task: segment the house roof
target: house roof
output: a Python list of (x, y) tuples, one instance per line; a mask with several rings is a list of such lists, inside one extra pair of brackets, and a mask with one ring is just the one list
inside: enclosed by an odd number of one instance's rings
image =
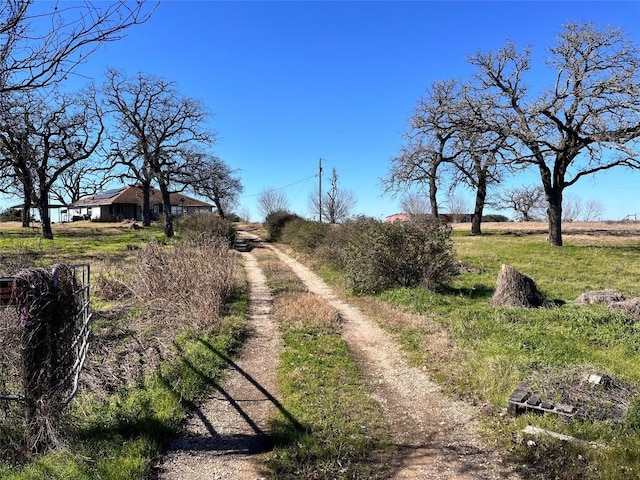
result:
[[(135, 186), (128, 186), (122, 188), (103, 191), (81, 199), (71, 204), (70, 207), (77, 207), (98, 206), (118, 204), (142, 204), (142, 188)], [(170, 205), (181, 205), (186, 208), (189, 207), (213, 207), (210, 204), (187, 196), (180, 193), (170, 193)], [(162, 204), (161, 192), (156, 188), (152, 188), (150, 196), (150, 205)]]

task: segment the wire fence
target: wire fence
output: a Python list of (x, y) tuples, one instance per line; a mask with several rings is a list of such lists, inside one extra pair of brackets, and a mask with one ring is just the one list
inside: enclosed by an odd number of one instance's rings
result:
[(49, 269), (35, 268), (21, 270), (14, 277), (0, 278), (0, 312), (0, 401), (5, 402), (4, 418), (0, 417), (0, 431), (11, 423), (24, 425), (24, 436), (27, 448), (33, 451), (45, 450), (57, 442), (58, 434), (58, 417), (77, 392), (79, 377), (87, 354), (91, 316), (90, 299), (90, 265), (70, 265), (58, 264)]

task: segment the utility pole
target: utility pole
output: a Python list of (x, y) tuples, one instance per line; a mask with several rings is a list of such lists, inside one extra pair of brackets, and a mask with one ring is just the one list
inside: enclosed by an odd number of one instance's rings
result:
[(318, 199), (319, 217), (319, 221), (321, 224), (322, 220), (322, 159), (320, 156), (319, 161), (319, 171), (318, 175), (319, 181)]

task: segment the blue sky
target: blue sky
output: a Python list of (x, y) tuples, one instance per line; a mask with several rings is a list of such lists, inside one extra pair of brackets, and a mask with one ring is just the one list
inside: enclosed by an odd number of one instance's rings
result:
[[(473, 69), (465, 62), (467, 54), (501, 47), (507, 39), (532, 47), (535, 58), (543, 58), (563, 24), (577, 19), (624, 27), (631, 39), (640, 45), (640, 2), (525, 2), (440, 1), (388, 2), (256, 2), (178, 1), (163, 1), (149, 22), (128, 31), (126, 38), (110, 44), (89, 58), (72, 81), (83, 82), (90, 78), (101, 84), (103, 71), (110, 66), (132, 75), (140, 71), (176, 81), (181, 94), (202, 99), (212, 112), (211, 125), (219, 135), (214, 151), (234, 168), (238, 168), (245, 189), (239, 210), (250, 212), (253, 220), (261, 220), (256, 207), (257, 196), (265, 188), (282, 188), (296, 214), (309, 215), (308, 196), (318, 188), (318, 159), (323, 158), (325, 185), (333, 167), (337, 170), (340, 186), (351, 190), (359, 200), (354, 212), (379, 218), (400, 211), (399, 200), (382, 194), (380, 181), (388, 172), (391, 157), (398, 152), (407, 121), (424, 89), (434, 81), (456, 77), (465, 80)], [(582, 180), (565, 192), (585, 200), (598, 199), (605, 207), (605, 219), (618, 219), (628, 214), (640, 213), (640, 171), (615, 170)], [(534, 171), (530, 176), (514, 181), (519, 185), (538, 181)]]

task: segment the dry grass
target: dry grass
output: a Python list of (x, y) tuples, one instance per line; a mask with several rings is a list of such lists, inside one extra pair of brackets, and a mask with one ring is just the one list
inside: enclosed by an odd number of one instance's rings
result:
[[(593, 246), (636, 242), (640, 240), (640, 222), (565, 222), (562, 227), (563, 233), (563, 241), (585, 246), (593, 245)], [(520, 236), (527, 235), (540, 237), (541, 241), (545, 241), (548, 233), (548, 222), (486, 222), (482, 224), (482, 233)], [(455, 231), (469, 232), (471, 227), (469, 223), (455, 223), (451, 225)]]
[(277, 297), (274, 306), (274, 310), (279, 319), (286, 319), (287, 326), (295, 328), (301, 328), (308, 323), (325, 328), (327, 328), (331, 331), (339, 331), (342, 320), (338, 312), (325, 302), (319, 300), (317, 295), (306, 293), (286, 293)]
[(208, 331), (217, 331), (220, 309), (234, 285), (237, 256), (228, 249), (226, 239), (219, 237), (203, 237), (196, 242), (183, 243), (179, 242), (167, 247), (156, 243), (151, 243), (146, 247), (138, 251), (132, 287), (138, 297), (145, 301), (149, 308), (162, 313), (169, 321)]

